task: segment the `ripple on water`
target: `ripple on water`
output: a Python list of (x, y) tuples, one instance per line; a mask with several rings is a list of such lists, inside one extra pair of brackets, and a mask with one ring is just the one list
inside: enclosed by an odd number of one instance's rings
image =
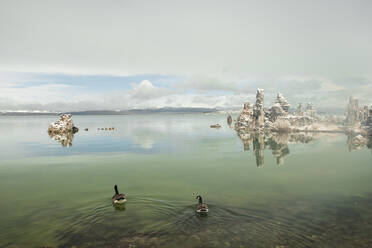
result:
[[(339, 236), (336, 230), (329, 230), (336, 226), (342, 226), (351, 219), (356, 220), (357, 213), (352, 211), (345, 212), (344, 208), (326, 204), (316, 205), (310, 202), (298, 202), (291, 205), (269, 206), (262, 208), (242, 208), (223, 206), (213, 203), (208, 204), (210, 209), (208, 215), (202, 217), (195, 213), (195, 204), (185, 205), (180, 202), (169, 201), (153, 198), (133, 197), (127, 202), (126, 211), (116, 211), (111, 204), (110, 200), (105, 200), (94, 207), (86, 207), (85, 213), (75, 219), (71, 224), (73, 231), (63, 232), (59, 237), (63, 247), (76, 245), (80, 247), (103, 247), (107, 246), (140, 247), (247, 247), (331, 247), (326, 245), (332, 235)], [(372, 201), (369, 201), (368, 205), (372, 207)], [(353, 229), (359, 230), (358, 224)], [(344, 215), (349, 215), (349, 220)]]

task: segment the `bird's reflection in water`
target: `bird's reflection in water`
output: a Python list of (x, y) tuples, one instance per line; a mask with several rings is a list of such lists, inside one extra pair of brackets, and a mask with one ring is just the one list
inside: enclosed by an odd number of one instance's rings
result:
[(290, 143), (308, 143), (316, 139), (313, 134), (301, 133), (270, 133), (248, 132), (238, 132), (238, 137), (242, 140), (243, 144), (244, 151), (250, 151), (250, 147), (252, 146), (254, 155), (255, 155), (257, 167), (264, 167), (264, 153), (265, 149), (272, 150), (272, 154), (276, 157), (277, 164), (281, 166), (284, 162), (284, 158), (289, 155), (290, 151), (288, 145)]
[(125, 205), (126, 204), (114, 204), (113, 202), (112, 206), (113, 206), (115, 210), (120, 211), (125, 211), (126, 210)]

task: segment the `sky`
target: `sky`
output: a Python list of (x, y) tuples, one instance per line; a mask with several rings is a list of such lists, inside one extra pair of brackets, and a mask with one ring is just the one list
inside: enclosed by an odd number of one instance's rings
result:
[(320, 111), (343, 112), (350, 96), (358, 97), (361, 105), (372, 105), (372, 0), (321, 0), (307, 1), (291, 0), (179, 1), (142, 1), (114, 0), (98, 1), (0, 0), (0, 110), (33, 110), (56, 111), (109, 110), (139, 108), (181, 107), (240, 108), (245, 101), (254, 102), (256, 88), (265, 88), (265, 106), (273, 104), (277, 93), (282, 93), (294, 108), (298, 103), (312, 102)]

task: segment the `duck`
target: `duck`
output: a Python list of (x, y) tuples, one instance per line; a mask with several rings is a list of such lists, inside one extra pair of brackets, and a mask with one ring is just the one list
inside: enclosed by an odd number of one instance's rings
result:
[(198, 199), (198, 204), (196, 206), (196, 212), (199, 213), (208, 213), (208, 208), (207, 204), (203, 203), (202, 197), (199, 195), (195, 198)]
[(112, 200), (113, 204), (122, 204), (126, 202), (126, 198), (125, 194), (119, 194), (118, 190), (117, 185), (114, 186), (115, 194), (114, 196), (113, 194)]

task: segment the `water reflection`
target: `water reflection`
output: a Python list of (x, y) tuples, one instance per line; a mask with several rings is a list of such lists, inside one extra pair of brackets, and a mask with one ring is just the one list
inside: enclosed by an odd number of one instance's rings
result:
[[(129, 152), (142, 153), (183, 152), (195, 149), (202, 150), (208, 153), (212, 148), (205, 143), (213, 143), (213, 149), (220, 149), (224, 152), (236, 150), (233, 144), (236, 132), (229, 123), (232, 118), (227, 118), (222, 115), (160, 115), (151, 116), (124, 116), (105, 118), (100, 116), (86, 117), (75, 117), (78, 126), (89, 128), (89, 132), (78, 133), (78, 138), (74, 140), (74, 134), (70, 133), (54, 134), (48, 134), (53, 141), (57, 141), (63, 147), (71, 147), (74, 142), (74, 147), (67, 152)], [(321, 138), (328, 138), (337, 134), (314, 133), (267, 133), (239, 132), (238, 137), (242, 140), (245, 151), (253, 150), (258, 168), (264, 166), (264, 150), (271, 150), (278, 165), (284, 164), (286, 158), (290, 153), (289, 143), (308, 143)], [(368, 148), (372, 150), (372, 140), (360, 135), (349, 135), (347, 139), (347, 146), (350, 151)], [(37, 145), (31, 147), (35, 150), (38, 145), (51, 145), (37, 135), (31, 136), (28, 127), (23, 129), (18, 127), (17, 132), (6, 134), (16, 138), (23, 131), (28, 134), (23, 137), (29, 137), (27, 141)], [(42, 152), (61, 154), (67, 151), (54, 146), (53, 149), (41, 149)], [(115, 132), (103, 132), (96, 128), (103, 126), (115, 126)], [(35, 125), (32, 133), (45, 133), (44, 125)], [(225, 123), (219, 130), (211, 130), (209, 127), (211, 123)], [(36, 123), (45, 119), (37, 119), (32, 121)], [(231, 146), (225, 147), (226, 142), (230, 142)], [(14, 143), (15, 138), (7, 139)], [(29, 119), (26, 126), (30, 126)], [(43, 135), (44, 138), (49, 136)]]
[(64, 133), (48, 133), (50, 138), (58, 142), (64, 147), (70, 147), (72, 146), (72, 142), (74, 137), (74, 134), (71, 132), (66, 132)]
[(125, 211), (126, 209), (125, 204), (115, 204), (113, 203), (112, 205), (115, 210), (120, 211)]
[(242, 132), (238, 132), (238, 137), (242, 140), (244, 149), (246, 151), (250, 151), (250, 147), (252, 146), (254, 155), (255, 155), (257, 167), (264, 167), (264, 153), (265, 149), (272, 150), (272, 153), (276, 158), (277, 165), (282, 165), (284, 162), (284, 158), (290, 154), (290, 151), (288, 145), (290, 143), (308, 143), (318, 138), (314, 134), (302, 133), (266, 133), (250, 132), (246, 133)]
[(351, 151), (360, 150), (366, 148), (371, 149), (371, 154), (372, 152), (372, 136), (369, 136), (365, 137), (360, 135), (354, 134), (349, 134), (347, 137), (347, 143), (348, 149), (351, 153)]

